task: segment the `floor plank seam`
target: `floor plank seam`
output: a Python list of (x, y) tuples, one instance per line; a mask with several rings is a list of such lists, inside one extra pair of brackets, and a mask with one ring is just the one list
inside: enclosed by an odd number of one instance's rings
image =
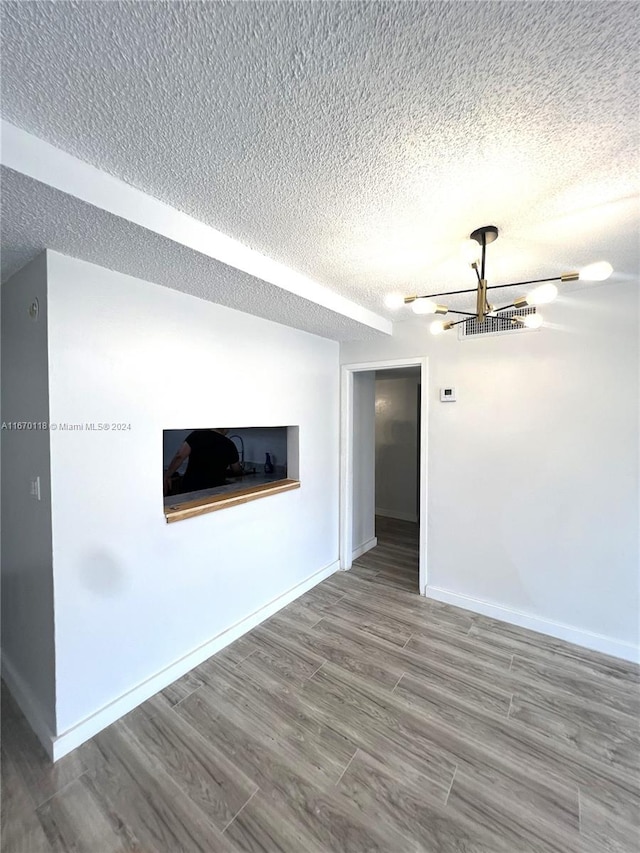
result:
[(200, 686), (196, 688), (190, 693), (186, 696), (181, 699), (168, 709), (169, 711), (173, 711), (186, 700), (190, 698), (207, 686), (206, 682), (203, 682)]
[(409, 642), (410, 642), (414, 635), (412, 632), (409, 637), (402, 647), (404, 650)]
[(581, 795), (580, 786), (578, 783), (577, 787), (578, 799), (578, 826), (579, 834), (582, 835), (582, 825), (581, 802)]
[(32, 799), (34, 803), (34, 811), (37, 812), (59, 794), (63, 792), (67, 788), (79, 780), (89, 772), (86, 769), (76, 777), (70, 780), (64, 785), (40, 803), (36, 803), (36, 801)]
[(510, 719), (510, 715), (512, 710), (513, 704), (513, 699), (515, 694), (512, 693), (510, 699), (509, 707), (507, 713), (507, 719)]
[(256, 786), (256, 789), (247, 800), (240, 808), (232, 818), (227, 823), (222, 830), (222, 834), (224, 834), (228, 828), (237, 818), (245, 808), (251, 801), (260, 790), (260, 786)]
[(316, 676), (315, 675), (321, 670), (324, 665), (324, 664), (328, 662), (328, 659), (325, 659), (320, 665), (314, 672), (307, 680), (308, 681), (309, 681)]
[(508, 671), (511, 672), (512, 670), (515, 655), (512, 654), (511, 657)]
[(335, 783), (335, 788), (339, 785), (344, 776), (357, 754), (360, 748), (356, 748), (353, 754), (349, 760), (347, 764), (341, 773), (339, 777)]
[(458, 767), (457, 763), (454, 769), (451, 781), (446, 795), (445, 800), (444, 806), (446, 807), (448, 802), (449, 797), (453, 786), (457, 771)]
[(321, 669), (324, 664), (328, 662), (328, 659), (324, 659), (321, 663), (314, 671), (306, 680), (309, 680), (314, 677), (315, 674)]
[(406, 673), (403, 672), (399, 677), (396, 682), (391, 692), (394, 693), (398, 685)]
[(243, 663), (251, 657), (258, 649), (257, 647), (250, 651), (248, 655), (247, 655), (240, 661), (236, 664), (236, 667)]

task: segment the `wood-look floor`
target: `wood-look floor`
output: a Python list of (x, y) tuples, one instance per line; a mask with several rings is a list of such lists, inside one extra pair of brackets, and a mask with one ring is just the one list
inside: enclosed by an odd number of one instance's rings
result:
[(378, 547), (358, 560), (350, 573), (338, 573), (51, 767), (7, 692), (3, 690), (2, 795), (2, 853), (109, 853), (128, 850), (143, 853), (231, 853), (241, 851), (332, 853), (428, 851), (432, 853), (635, 853), (639, 850), (640, 756), (640, 676), (636, 666), (417, 596), (416, 525), (378, 519)]

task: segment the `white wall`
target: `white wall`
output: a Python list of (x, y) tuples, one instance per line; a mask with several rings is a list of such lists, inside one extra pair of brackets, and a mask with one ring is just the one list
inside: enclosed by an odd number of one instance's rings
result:
[[(47, 259), (43, 253), (2, 285), (2, 420), (7, 426), (1, 432), (2, 448), (2, 639), (3, 675), (33, 726), (43, 739), (55, 732), (55, 674), (49, 433), (43, 428), (10, 429), (11, 422), (48, 423), (49, 417), (47, 371)], [(40, 501), (30, 495), (30, 481), (40, 476)], [(40, 303), (37, 322), (29, 317), (29, 307), (35, 298)]]
[[(58, 731), (62, 733), (153, 676), (321, 570), (338, 567), (338, 419), (339, 391), (338, 344), (54, 253), (49, 253), (50, 404), (52, 421), (131, 424), (131, 430), (100, 432), (56, 432), (51, 434), (57, 669)], [(257, 420), (264, 425), (299, 424), (301, 489), (169, 525), (164, 522), (162, 494), (162, 429), (181, 429), (186, 424), (251, 423)]]
[(419, 473), (418, 452), (418, 375), (414, 377), (386, 378), (376, 378), (375, 389), (375, 445), (376, 467), (375, 478), (376, 514), (414, 522), (418, 521), (418, 502), (417, 497)]
[[(341, 362), (350, 363), (428, 355), (430, 366), (430, 408), (429, 427), (428, 582), (430, 594), (476, 610), (485, 610), (532, 627), (625, 657), (637, 655), (639, 599), (638, 486), (638, 283), (634, 282), (585, 287), (544, 308), (551, 327), (515, 335), (458, 341), (455, 332), (432, 338), (427, 323), (397, 323), (392, 338), (342, 345)], [(438, 389), (448, 384), (457, 387), (458, 402), (440, 404)]]
[(374, 424), (375, 412), (375, 373), (371, 371), (354, 374), (353, 381), (354, 392), (353, 409), (354, 434), (355, 438), (353, 452), (353, 513), (352, 546), (354, 558), (375, 546), (375, 428)]

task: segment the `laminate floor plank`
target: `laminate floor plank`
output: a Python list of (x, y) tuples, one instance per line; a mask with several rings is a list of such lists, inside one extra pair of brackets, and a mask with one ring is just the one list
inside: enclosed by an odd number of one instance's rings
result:
[[(329, 637), (323, 628), (326, 619), (322, 619), (315, 627), (304, 629), (291, 622), (291, 631), (285, 635), (272, 633), (266, 626), (259, 635), (263, 640), (271, 657), (270, 664), (277, 665), (281, 652), (285, 655), (285, 660), (298, 649), (312, 651), (322, 658), (319, 664), (305, 674), (305, 679), (311, 677), (325, 660), (329, 660), (347, 670), (362, 675), (376, 683), (392, 689), (403, 673), (403, 669), (396, 664), (386, 665), (366, 654), (362, 654), (361, 649), (350, 644), (343, 634), (338, 644), (335, 635), (331, 631)], [(265, 659), (261, 652), (257, 652), (258, 659)], [(283, 674), (290, 679), (285, 667)]]
[(1, 815), (0, 846), (3, 853), (52, 853), (51, 847), (36, 813), (33, 800), (13, 761), (3, 747), (1, 758), (1, 790), (2, 806)]
[(422, 774), (430, 789), (439, 791), (443, 796), (448, 789), (457, 763), (455, 754), (429, 737), (424, 737), (421, 726), (416, 724), (415, 718), (403, 713), (391, 693), (385, 692), (385, 699), (376, 691), (373, 695), (361, 690), (362, 682), (350, 673), (342, 672), (332, 664), (327, 664), (309, 682), (301, 693), (301, 700), (313, 708), (316, 713), (323, 715), (328, 724), (336, 726), (359, 748), (373, 755), (392, 756), (406, 768)]
[(546, 688), (570, 693), (575, 696), (587, 699), (592, 697), (596, 688), (600, 702), (605, 706), (637, 718), (640, 714), (640, 691), (635, 684), (626, 684), (617, 679), (610, 679), (595, 673), (590, 679), (581, 672), (577, 673), (569, 666), (560, 666), (545, 662), (535, 661), (514, 654), (511, 670), (516, 674), (524, 674), (534, 682), (540, 683)]
[(145, 848), (128, 826), (111, 812), (89, 779), (84, 775), (69, 784), (38, 808), (37, 813), (54, 853), (66, 853), (70, 850), (79, 853), (145, 853)]
[(307, 705), (300, 700), (300, 691), (283, 678), (280, 669), (271, 667), (269, 662), (264, 663), (252, 657), (243, 662), (238, 673), (246, 678), (250, 687), (244, 686), (245, 690), (251, 689), (258, 692), (271, 713), (298, 738), (310, 739), (325, 751), (325, 759), (330, 757), (334, 769), (330, 776), (331, 785), (339, 777), (352, 758), (355, 751), (354, 743), (333, 720), (323, 717), (314, 706)]
[(405, 648), (417, 655), (429, 659), (434, 659), (454, 668), (462, 673), (476, 677), (481, 676), (491, 680), (497, 670), (505, 675), (509, 673), (512, 661), (511, 657), (502, 653), (496, 654), (486, 647), (474, 646), (473, 640), (469, 641), (460, 640), (458, 644), (453, 644), (435, 634), (425, 630), (418, 633), (414, 633)]
[(402, 588), (409, 592), (413, 592), (418, 593), (419, 589), (417, 579), (411, 578), (405, 578), (400, 574), (384, 571), (379, 571), (375, 577), (375, 583), (384, 586), (389, 586), (393, 588)]
[(349, 596), (349, 600), (343, 599), (328, 610), (331, 615), (353, 624), (364, 632), (381, 638), (396, 645), (403, 646), (409, 641), (412, 633), (409, 626), (400, 620), (373, 612), (355, 598)]
[(194, 672), (189, 672), (174, 682), (168, 687), (161, 691), (162, 695), (166, 699), (170, 706), (177, 704), (201, 686), (203, 682)]
[(514, 654), (536, 661), (545, 662), (562, 666), (568, 665), (573, 669), (579, 670), (587, 677), (599, 674), (623, 681), (630, 684), (640, 684), (640, 665), (597, 652), (533, 631), (478, 615), (470, 632), (474, 636), (486, 643), (510, 650)]
[(242, 636), (227, 646), (214, 656), (220, 662), (226, 662), (232, 665), (238, 664), (252, 653), (256, 647), (250, 638), (246, 636)]
[[(500, 755), (514, 766), (527, 767), (527, 772), (531, 773), (535, 770), (543, 776), (547, 774), (574, 784), (593, 785), (607, 785), (616, 782), (634, 797), (640, 793), (640, 779), (636, 773), (628, 771), (625, 767), (598, 758), (589, 751), (583, 751), (555, 736), (540, 732), (511, 718), (504, 720), (496, 714), (479, 707), (472, 711), (463, 703), (449, 698), (451, 709), (439, 720), (455, 723), (456, 730), (467, 742), (476, 744)], [(433, 691), (426, 682), (404, 677), (394, 692), (408, 701), (418, 710), (422, 701), (430, 711)], [(471, 763), (480, 766), (483, 760), (476, 755), (471, 755)], [(487, 755), (483, 761), (491, 767), (491, 756)], [(465, 755), (457, 753), (462, 761)]]
[(586, 841), (584, 853), (636, 853), (640, 848), (640, 799), (631, 797), (626, 792), (613, 785), (596, 787), (580, 786), (579, 792), (580, 806), (580, 822), (581, 834)]
[(362, 565), (370, 565), (374, 566), (379, 565), (383, 568), (388, 568), (409, 575), (417, 576), (417, 566), (416, 553), (414, 549), (384, 544), (379, 544), (377, 547), (366, 552), (357, 559), (357, 562)]
[(31, 729), (8, 691), (3, 684), (2, 697), (2, 742), (7, 755), (11, 758), (36, 807), (82, 774), (86, 769), (77, 752), (66, 756), (53, 765), (44, 749)]
[[(319, 754), (307, 736), (295, 746), (285, 732), (279, 732), (276, 742), (267, 725), (263, 730), (256, 725), (257, 717), (248, 713), (245, 705), (241, 709), (232, 701), (227, 706), (218, 694), (212, 694), (207, 686), (185, 700), (178, 708), (178, 713), (199, 726), (204, 726), (208, 735), (229, 752), (229, 758), (253, 776), (260, 788), (260, 797), (249, 802), (225, 831), (225, 835), (237, 841), (248, 833), (245, 827), (247, 820), (257, 821), (255, 811), (267, 795), (274, 809), (285, 812), (294, 804), (296, 820), (321, 848), (328, 850), (383, 851), (400, 849), (397, 845), (400, 839), (396, 832), (383, 825), (373, 825), (355, 812), (333, 790), (344, 768), (330, 780), (317, 760)], [(211, 711), (214, 707), (218, 715), (215, 726), (210, 725)], [(242, 828), (237, 834), (234, 826), (237, 822)], [(410, 849), (418, 851), (415, 843)]]
[(145, 853), (169, 853), (174, 850), (183, 853), (237, 853), (237, 849), (215, 826), (206, 814), (193, 802), (164, 770), (146, 756), (136, 741), (122, 724), (115, 723), (80, 748), (88, 766), (87, 775), (107, 808), (125, 823), (139, 840)]
[(259, 790), (256, 795), (236, 817), (225, 830), (225, 834), (243, 853), (302, 853), (327, 853), (326, 848), (318, 843), (315, 838), (306, 828), (294, 808), (283, 797), (277, 802)]
[(418, 581), (418, 525), (377, 517), (377, 546), (355, 561), (351, 571), (336, 573), (52, 766), (7, 691), (2, 694), (2, 853), (373, 853), (637, 853), (640, 847), (640, 669), (636, 665), (416, 594)]
[[(379, 666), (387, 668), (395, 675), (411, 674), (468, 703), (473, 707), (492, 709), (506, 717), (512, 693), (509, 684), (505, 687), (496, 683), (496, 678), (502, 673), (495, 671), (487, 681), (468, 674), (464, 678), (454, 671), (446, 661), (415, 653), (408, 645), (401, 649), (378, 638), (369, 638), (351, 623), (345, 623), (332, 616), (327, 616), (312, 630), (316, 633), (322, 632), (327, 636), (332, 636), (339, 642), (341, 647), (348, 643), (350, 648), (358, 651), (363, 658), (374, 658)], [(355, 666), (351, 671), (356, 672)]]
[(304, 637), (309, 629), (302, 627), (297, 622), (288, 620), (286, 612), (282, 612), (277, 623), (281, 630), (276, 631), (269, 627), (269, 623), (261, 625), (252, 632), (253, 636), (260, 642), (260, 647), (256, 654), (269, 655), (280, 664), (285, 675), (290, 679), (295, 678), (303, 681), (310, 677), (326, 661), (326, 656), (320, 648), (316, 649), (307, 643), (300, 642), (299, 638)]
[(151, 763), (163, 769), (207, 816), (216, 827), (222, 831), (257, 790), (257, 786), (231, 762), (216, 750), (177, 714), (158, 714), (151, 719), (139, 718), (125, 722), (125, 726), (137, 741), (137, 745)]
[[(545, 694), (540, 690), (534, 699), (526, 699), (515, 693), (509, 714), (510, 719), (519, 721), (531, 728), (560, 740), (579, 751), (593, 756), (599, 760), (640, 776), (640, 744), (637, 736), (632, 733), (633, 718), (630, 718), (625, 732), (612, 715), (608, 715), (608, 725), (605, 724), (598, 730), (581, 722), (580, 714), (568, 714), (549, 709)], [(599, 719), (606, 720), (605, 714), (601, 714)]]
[[(261, 788), (274, 784), (294, 766), (299, 774), (304, 772), (320, 786), (333, 785), (356, 748), (351, 747), (349, 757), (345, 759), (345, 738), (325, 728), (314, 738), (301, 724), (278, 717), (268, 704), (268, 694), (256, 691), (245, 690), (240, 697), (234, 688), (220, 685), (215, 689), (207, 685), (189, 697), (177, 707), (177, 711), (207, 739), (214, 738), (213, 742), (221, 751)], [(225, 737), (225, 733), (232, 733), (236, 740), (230, 744)]]
[(466, 767), (459, 769), (453, 782), (448, 802), (448, 806), (505, 843), (513, 850), (520, 850), (524, 843), (537, 853), (582, 853), (577, 813), (577, 788), (575, 798), (575, 812), (565, 812), (548, 800), (542, 801), (533, 800), (530, 788), (523, 786), (514, 786), (513, 782), (496, 776), (487, 784), (486, 774), (473, 775)]
[(496, 774), (527, 786), (553, 785), (554, 792), (562, 786), (574, 789), (576, 785), (607, 785), (613, 782), (634, 796), (638, 795), (640, 781), (636, 777), (610, 765), (566, 747), (561, 743), (483, 709), (468, 710), (459, 701), (455, 707), (455, 715), (437, 718), (422, 712), (395, 694), (389, 695), (355, 676), (344, 674), (328, 662), (305, 686), (305, 694), (311, 689), (316, 690), (317, 700), (359, 711), (370, 727), (383, 726), (413, 743), (418, 754), (437, 748), (455, 763), (477, 768), (486, 767), (487, 773)]
[(304, 593), (297, 601), (304, 604), (309, 604), (318, 608), (324, 609), (337, 603), (345, 594), (341, 592), (335, 592), (323, 584), (321, 584)]
[[(381, 725), (371, 725), (369, 720), (353, 713), (350, 708), (342, 708), (328, 696), (316, 696), (313, 688), (302, 690), (289, 690), (285, 684), (280, 682), (282, 702), (290, 708), (289, 713), (296, 718), (312, 720), (315, 725), (350, 744), (351, 752), (349, 760), (353, 757), (356, 746), (372, 754), (384, 756), (384, 760), (396, 767), (398, 773), (407, 773), (412, 769), (421, 776), (423, 792), (429, 792), (439, 802), (444, 802), (455, 770), (455, 762), (435, 746), (421, 752), (416, 749), (416, 745), (398, 734), (395, 728), (386, 729)], [(254, 670), (251, 678), (264, 685), (266, 689), (277, 690), (279, 674), (258, 667), (249, 660), (242, 665)]]
[[(420, 775), (405, 771), (398, 773), (374, 757), (359, 750), (339, 783), (339, 787), (352, 802), (373, 820), (381, 820), (395, 827), (409, 840), (417, 838), (420, 843), (420, 849), (434, 853), (513, 853), (512, 847), (505, 843), (492, 831), (479, 831), (477, 822), (468, 819), (442, 804), (434, 803), (426, 796)], [(537, 853), (536, 848), (520, 844), (517, 853)]]
[[(355, 748), (348, 738), (330, 726), (320, 723), (299, 706), (294, 710), (281, 689), (273, 690), (273, 683), (283, 684), (281, 668), (277, 667), (270, 668), (269, 657), (265, 662), (252, 657), (241, 664), (242, 670), (227, 675), (207, 690), (207, 698), (214, 699), (222, 715), (231, 719), (249, 733), (263, 738), (265, 742), (271, 743), (276, 732), (283, 752), (286, 747), (301, 765), (307, 766), (318, 778), (324, 777), (329, 783), (333, 784), (353, 755)], [(272, 674), (271, 684), (265, 689), (262, 681), (254, 675), (267, 670)], [(286, 695), (295, 695), (294, 690), (289, 690)]]
[(594, 690), (590, 698), (580, 697), (557, 690), (541, 689), (539, 684), (521, 678), (514, 685), (514, 694), (511, 715), (515, 720), (520, 718), (519, 709), (521, 704), (526, 705), (530, 715), (526, 722), (533, 727), (545, 731), (559, 724), (587, 729), (596, 736), (604, 734), (617, 740), (634, 744), (640, 754), (640, 718), (613, 709), (602, 703), (599, 691)]
[(325, 605), (319, 605), (315, 602), (308, 601), (303, 603), (298, 600), (296, 600), (271, 617), (268, 621), (275, 627), (278, 623), (281, 615), (286, 614), (288, 621), (294, 621), (304, 627), (314, 626), (324, 615)]

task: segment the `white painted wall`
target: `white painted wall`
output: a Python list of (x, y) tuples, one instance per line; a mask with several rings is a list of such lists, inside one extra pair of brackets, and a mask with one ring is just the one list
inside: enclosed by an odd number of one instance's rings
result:
[(419, 474), (418, 453), (418, 376), (395, 378), (376, 378), (375, 389), (375, 446), (376, 468), (375, 476), (376, 514), (413, 522), (418, 521), (418, 506), (417, 495)]
[[(62, 733), (132, 690), (321, 570), (338, 567), (338, 421), (339, 391), (338, 344), (54, 253), (49, 253), (50, 419), (60, 422), (130, 423), (132, 430), (100, 432), (56, 432), (51, 434), (56, 630), (58, 731)], [(182, 429), (184, 424), (253, 423), (258, 418), (262, 425), (299, 424), (301, 489), (167, 526), (162, 511), (162, 429)], [(104, 712), (105, 725), (115, 714)]]
[[(638, 344), (638, 282), (611, 283), (581, 289), (544, 308), (551, 326), (535, 332), (459, 342), (454, 333), (434, 338), (428, 333), (428, 322), (397, 323), (392, 338), (342, 344), (341, 362), (350, 363), (428, 355), (430, 363), (430, 401), (429, 432), (428, 582), (430, 594), (476, 610), (481, 610), (624, 657), (637, 656), (639, 603)], [(439, 403), (439, 388), (448, 384), (457, 387), (457, 403)]]
[(354, 434), (355, 438), (353, 453), (353, 521), (352, 544), (354, 559), (375, 545), (375, 424), (375, 372), (369, 371), (354, 374), (353, 381), (354, 392), (353, 407)]
[[(44, 252), (2, 285), (2, 400), (2, 421), (8, 425), (1, 432), (2, 456), (2, 530), (1, 543), (2, 587), (2, 639), (3, 675), (34, 728), (43, 739), (55, 732), (55, 674), (49, 434), (45, 429), (10, 429), (11, 422), (47, 423), (49, 419), (47, 371), (47, 266)], [(40, 501), (30, 495), (30, 481), (40, 476)], [(39, 318), (34, 322), (29, 315), (29, 307), (35, 298), (39, 304)]]

